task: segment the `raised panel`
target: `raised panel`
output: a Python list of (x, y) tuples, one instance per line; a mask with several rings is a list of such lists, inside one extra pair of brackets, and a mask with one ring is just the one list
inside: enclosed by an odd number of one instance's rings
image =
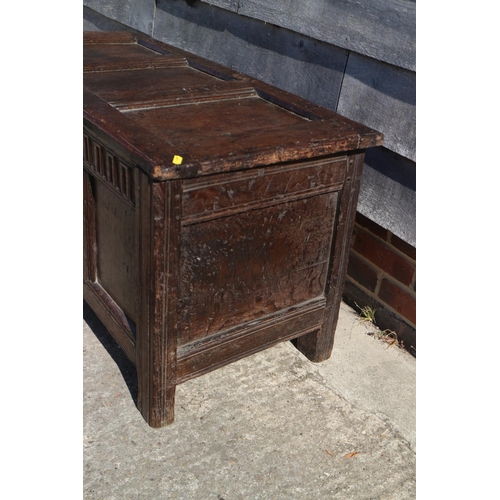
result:
[(252, 210), (183, 227), (181, 231), (181, 256), (179, 340), (181, 345), (203, 338), (281, 310), (323, 296), (326, 283), (333, 229), (336, 217), (337, 193), (332, 192), (264, 208)]

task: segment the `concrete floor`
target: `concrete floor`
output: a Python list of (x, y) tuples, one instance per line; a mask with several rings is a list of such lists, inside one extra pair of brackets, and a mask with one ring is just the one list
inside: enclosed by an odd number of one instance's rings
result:
[(176, 393), (175, 424), (161, 429), (152, 429), (146, 424), (134, 403), (137, 382), (134, 368), (88, 307), (84, 307), (84, 498), (89, 500), (168, 499), (246, 500), (269, 499), (415, 499), (416, 450), (415, 445), (415, 359), (409, 353), (367, 335), (374, 328), (362, 322), (351, 308), (342, 304), (333, 355), (327, 362), (312, 364), (288, 342), (249, 357), (179, 386)]

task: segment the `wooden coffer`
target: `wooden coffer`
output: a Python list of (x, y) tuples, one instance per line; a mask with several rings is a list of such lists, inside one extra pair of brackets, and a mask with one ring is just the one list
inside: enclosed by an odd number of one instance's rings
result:
[(316, 362), (327, 359), (331, 353), (345, 275), (365, 149), (382, 144), (382, 134), (266, 84), (145, 36), (122, 32), (88, 32), (84, 34), (84, 298), (138, 369), (138, 407), (148, 424), (156, 428), (173, 422), (175, 385), (288, 339), (309, 359)]

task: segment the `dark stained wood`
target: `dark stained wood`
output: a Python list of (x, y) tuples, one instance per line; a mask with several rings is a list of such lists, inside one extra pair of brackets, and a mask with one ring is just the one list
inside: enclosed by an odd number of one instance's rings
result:
[(293, 308), (283, 310), (279, 313), (239, 327), (201, 341), (179, 347), (178, 356), (178, 383), (181, 383), (237, 360), (281, 342), (305, 335), (321, 328), (324, 312), (325, 300), (321, 298)]
[[(83, 221), (84, 237), (83, 260), (83, 280), (91, 282), (95, 282), (97, 275), (96, 266), (97, 256), (97, 252), (95, 228), (95, 202), (91, 184), (91, 180), (88, 174), (84, 170), (83, 175), (83, 186), (84, 190), (83, 197)], [(84, 136), (84, 166), (85, 164), (85, 155), (86, 148), (88, 136)]]
[(148, 423), (153, 427), (161, 427), (174, 421), (174, 401), (177, 371), (176, 334), (177, 330), (179, 274), (178, 265), (179, 258), (180, 212), (180, 186), (179, 181), (166, 183), (155, 183), (151, 185), (152, 204), (151, 209), (151, 271), (149, 275), (150, 284), (149, 353), (149, 373), (140, 375), (149, 378), (149, 416)]
[(207, 178), (203, 177), (188, 180), (183, 183), (183, 225), (215, 218), (234, 213), (247, 211), (253, 208), (260, 208), (334, 190), (339, 190), (342, 186), (345, 177), (346, 157), (337, 158), (282, 166), (257, 169)]
[(131, 324), (121, 309), (103, 287), (98, 283), (92, 283), (86, 280), (84, 283), (84, 299), (97, 315), (112, 336), (122, 348), (132, 362), (136, 363), (136, 353), (135, 326)]
[(98, 178), (95, 183), (96, 221), (96, 244), (98, 249), (97, 256), (97, 267), (100, 284), (106, 289), (127, 316), (135, 323), (137, 319), (137, 310), (136, 297), (129, 292), (137, 284), (137, 231), (135, 225), (135, 217), (134, 208), (121, 197), (116, 195), (115, 191)]
[[(162, 108), (171, 106), (188, 104), (212, 99), (217, 100), (252, 96), (256, 95), (255, 89), (244, 82), (221, 81), (219, 78), (207, 76), (207, 74), (188, 67), (177, 67), (169, 66), (168, 69), (157, 69), (153, 71), (142, 71), (128, 70), (86, 74), (84, 79), (86, 88), (95, 93), (114, 107), (120, 110), (126, 110), (156, 107)], [(183, 66), (188, 66), (184, 58)], [(137, 89), (141, 89), (140, 95), (137, 94)]]
[(337, 194), (332, 192), (268, 207), (242, 212), (183, 228), (181, 234), (182, 260), (180, 280), (181, 281), (179, 339), (181, 345), (321, 296), (324, 292), (330, 253), (330, 244), (335, 218)]
[(152, 206), (150, 177), (144, 172), (138, 169), (136, 225), (138, 234), (138, 285), (137, 300), (138, 308), (136, 358), (136, 363), (138, 379), (138, 407), (146, 421), (150, 422), (151, 380), (150, 375), (151, 371), (150, 338), (150, 325), (152, 256), (151, 248), (152, 236), (152, 223), (151, 210)]
[[(135, 326), (127, 317), (122, 308), (117, 304), (112, 296), (101, 285), (98, 281), (100, 274), (98, 270), (98, 261), (102, 259), (102, 254), (106, 255), (108, 248), (104, 248), (102, 252), (98, 252), (97, 222), (96, 224), (97, 215), (101, 210), (100, 201), (95, 195), (96, 179), (90, 175), (88, 171), (84, 171), (84, 258), (84, 298), (96, 313), (111, 334), (122, 347), (131, 360), (135, 362)], [(89, 167), (92, 163), (89, 157), (89, 152), (90, 138), (85, 133), (84, 150), (84, 167)], [(118, 288), (120, 298), (125, 296), (125, 303), (134, 302), (134, 294), (123, 295)], [(118, 290), (112, 281), (111, 289)], [(104, 266), (113, 264), (111, 262), (107, 262)], [(126, 227), (124, 224), (119, 227)]]
[(103, 71), (149, 69), (180, 66), (184, 66), (187, 64), (185, 59), (173, 56), (167, 53), (161, 53), (154, 50), (152, 44), (148, 47), (137, 43), (129, 43), (105, 44), (91, 43), (85, 51), (84, 72), (94, 72)]
[[(114, 127), (109, 127), (108, 137), (123, 145), (131, 145), (144, 159), (140, 166), (157, 180), (191, 177), (279, 163), (369, 147), (381, 144), (381, 134), (304, 100), (247, 77), (228, 72), (213, 63), (203, 62), (200, 58), (153, 40), (146, 39), (150, 45), (186, 59), (189, 68), (182, 72), (175, 70), (163, 74), (172, 86), (172, 96), (165, 102), (165, 81), (157, 76), (151, 79), (153, 90), (148, 93), (154, 96), (146, 108), (135, 108), (145, 105), (141, 90), (134, 85), (134, 79), (123, 78), (115, 81), (117, 89), (111, 98), (119, 100), (121, 110), (106, 101), (106, 89), (96, 92), (95, 76), (86, 72), (84, 79), (84, 117), (89, 123), (102, 128), (102, 123), (112, 123)], [(121, 58), (125, 57), (126, 51), (131, 49), (131, 59), (135, 60), (139, 40), (135, 43), (106, 44), (103, 36), (103, 44), (89, 44), (90, 49), (96, 46), (102, 51), (109, 45), (114, 54), (119, 47)], [(187, 99), (194, 106), (185, 106), (187, 91), (182, 91), (184, 81), (187, 86), (191, 80), (198, 92), (204, 81), (207, 96), (196, 102), (193, 95)], [(221, 74), (232, 79), (219, 81), (219, 85), (225, 84), (224, 91), (213, 95), (213, 87), (218, 78), (212, 74)], [(95, 62), (96, 52), (90, 52), (90, 60), (105, 67), (108, 62)], [(172, 164), (173, 156), (182, 156), (182, 165)], [(204, 79), (193, 65), (207, 69)], [(168, 60), (168, 56), (158, 56), (150, 57)], [(146, 75), (156, 70), (144, 68)], [(201, 135), (197, 132), (201, 127), (205, 132)], [(85, 83), (90, 74), (89, 87)], [(84, 52), (84, 66), (87, 57)]]
[(342, 296), (343, 284), (346, 276), (351, 235), (355, 217), (357, 200), (359, 195), (359, 187), (362, 171), (364, 158), (363, 154), (349, 156), (346, 180), (340, 199), (339, 214), (335, 228), (332, 254), (334, 258), (330, 260), (330, 268), (325, 289), (326, 304), (322, 329), (297, 339), (297, 348), (312, 361), (320, 362), (329, 358), (333, 349), (334, 335)]
[(132, 33), (123, 31), (94, 31), (96, 32), (88, 31), (83, 32), (83, 42), (85, 47), (89, 46), (93, 44), (129, 44), (138, 42), (137, 36)]
[[(89, 45), (93, 65), (106, 71), (86, 71), (84, 78), (84, 297), (137, 367), (138, 377), (138, 408), (150, 426), (159, 427), (173, 423), (176, 385), (284, 340), (296, 339), (297, 347), (315, 362), (330, 356), (346, 267), (365, 148), (382, 143), (381, 134), (327, 110), (256, 81), (141, 36), (89, 34)], [(147, 46), (161, 57), (185, 61), (182, 65), (147, 66), (142, 63), (154, 56), (136, 51)]]

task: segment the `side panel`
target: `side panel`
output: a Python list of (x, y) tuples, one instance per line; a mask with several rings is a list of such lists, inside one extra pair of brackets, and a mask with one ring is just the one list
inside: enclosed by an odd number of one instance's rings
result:
[(125, 163), (111, 151), (85, 132), (84, 135), (84, 298), (94, 310), (109, 331), (125, 351), (131, 360), (135, 362), (135, 342), (137, 315), (138, 270), (135, 178), (138, 172)]

